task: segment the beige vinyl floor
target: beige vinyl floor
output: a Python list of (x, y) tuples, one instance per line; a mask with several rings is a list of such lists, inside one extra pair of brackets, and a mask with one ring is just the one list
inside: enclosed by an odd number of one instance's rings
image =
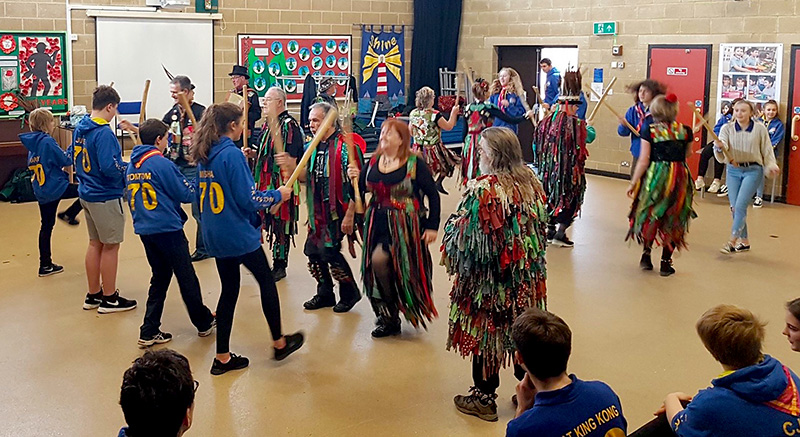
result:
[[(785, 301), (798, 295), (800, 208), (772, 204), (749, 213), (752, 252), (727, 257), (718, 251), (728, 236), (730, 221), (727, 200), (709, 196), (695, 203), (700, 217), (691, 226), (690, 250), (675, 256), (676, 276), (665, 278), (638, 269), (639, 248), (624, 242), (627, 226), (626, 181), (590, 176), (583, 213), (572, 229), (573, 249), (553, 247), (548, 250), (548, 309), (564, 318), (573, 330), (573, 352), (569, 370), (582, 378), (604, 380), (618, 392), (631, 430), (647, 421), (669, 391), (695, 392), (721, 371), (694, 333), (694, 322), (708, 307), (725, 302), (747, 307), (769, 322), (765, 350), (791, 367), (800, 368), (800, 355), (794, 354), (781, 334)], [(191, 436), (501, 436), (514, 413), (510, 399), (516, 382), (510, 370), (502, 372), (498, 399), (500, 422), (490, 423), (458, 413), (451, 402), (454, 394), (465, 393), (471, 384), (469, 362), (445, 349), (447, 319), (437, 319), (426, 333), (404, 325), (402, 337), (372, 340), (373, 316), (365, 299), (348, 314), (338, 315), (329, 310), (306, 312), (301, 304), (313, 294), (315, 283), (306, 270), (301, 235), (291, 253), (289, 276), (278, 284), (285, 331), (301, 329), (307, 334), (306, 346), (283, 363), (273, 362), (267, 325), (260, 309), (256, 282), (245, 272), (232, 337), (232, 350), (252, 359), (249, 369), (214, 378), (208, 373), (214, 353), (214, 337), (199, 339), (188, 319), (173, 280), (161, 327), (176, 336), (168, 346), (188, 356), (199, 387)], [(133, 233), (129, 216), (121, 255), (118, 285), (124, 296), (139, 300), (140, 307), (130, 312), (102, 316), (80, 308), (86, 288), (83, 261), (87, 238), (84, 224), (72, 228), (59, 221), (53, 235), (54, 260), (66, 268), (61, 275), (37, 278), (38, 209), (35, 203), (16, 205), (1, 203), (0, 208), (0, 399), (0, 436), (113, 436), (125, 422), (117, 401), (123, 372), (141, 352), (136, 345), (150, 274), (141, 243)], [(214, 308), (219, 291), (219, 281), (213, 259), (195, 264), (207, 305)], [(435, 301), (441, 314), (448, 314), (450, 281), (438, 260), (438, 243), (435, 247)], [(447, 185), (452, 194), (443, 198), (443, 222), (460, 198), (452, 179)], [(195, 228), (192, 219), (185, 226), (192, 242)]]

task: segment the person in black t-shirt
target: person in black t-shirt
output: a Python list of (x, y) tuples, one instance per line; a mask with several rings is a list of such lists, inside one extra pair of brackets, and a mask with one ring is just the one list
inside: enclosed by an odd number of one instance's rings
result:
[[(181, 172), (189, 181), (197, 178), (197, 168), (195, 163), (190, 162), (189, 153), (194, 126), (192, 126), (191, 118), (185, 113), (185, 109), (181, 106), (178, 100), (178, 93), (184, 93), (190, 103), (192, 112), (195, 118), (199, 123), (205, 110), (205, 106), (193, 101), (194, 97), (194, 86), (187, 76), (177, 76), (170, 82), (170, 92), (176, 104), (163, 116), (162, 121), (169, 126), (172, 137), (166, 156), (175, 163)], [(201, 229), (199, 205), (196, 201), (192, 203), (192, 216), (197, 224), (196, 241), (196, 248), (192, 256), (192, 261), (198, 261), (210, 258), (205, 249)]]

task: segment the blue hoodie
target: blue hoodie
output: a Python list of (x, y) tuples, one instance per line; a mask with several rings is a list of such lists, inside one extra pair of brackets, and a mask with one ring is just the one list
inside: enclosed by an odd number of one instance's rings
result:
[(34, 193), (39, 203), (44, 204), (59, 200), (66, 190), (69, 183), (68, 175), (61, 169), (72, 165), (69, 155), (61, 149), (53, 138), (44, 132), (36, 131), (27, 133), (19, 134), (20, 141), (28, 150), (28, 166), (35, 173), (32, 182)]
[(256, 211), (268, 209), (282, 199), (278, 190), (258, 191), (243, 153), (230, 138), (224, 136), (211, 146), (207, 162), (198, 164), (198, 188), (200, 200), (202, 231), (207, 251), (211, 256), (225, 258), (240, 256), (253, 252), (261, 246), (260, 219)]
[(545, 90), (545, 94), (543, 102), (549, 105), (555, 104), (558, 99), (560, 93), (559, 90), (561, 79), (559, 71), (554, 67), (547, 73), (546, 85)]
[(105, 120), (84, 117), (78, 124), (73, 135), (73, 143), (70, 147), (71, 154), (75, 162), (75, 171), (80, 181), (78, 192), (81, 199), (90, 202), (102, 202), (122, 198), (125, 187), (125, 173), (127, 164), (122, 160), (121, 147), (114, 133)]
[[(625, 115), (625, 119), (640, 132), (645, 120), (653, 120), (649, 110), (645, 109), (644, 104), (638, 101), (636, 104), (629, 108)], [(630, 151), (634, 158), (638, 158), (640, 153), (640, 147), (641, 141), (640, 137), (635, 134), (624, 124), (620, 124), (618, 127), (618, 136), (631, 136), (631, 142)]]
[(181, 207), (181, 203), (191, 203), (196, 195), (194, 186), (184, 177), (173, 163), (162, 155), (154, 145), (139, 145), (134, 147), (126, 174), (127, 187), (126, 198), (129, 203), (133, 220), (134, 230), (137, 235), (148, 235), (182, 230), (187, 217)]
[(726, 124), (732, 120), (732, 114), (726, 114), (721, 116), (719, 120), (717, 122), (713, 130), (716, 135), (719, 135), (721, 128)]
[(798, 388), (800, 380), (793, 372), (772, 357), (766, 355), (761, 363), (740, 369), (734, 372), (712, 380), (712, 387), (699, 392), (683, 411), (679, 412), (673, 419), (671, 425), (676, 434), (681, 437), (708, 436), (745, 436), (774, 437), (800, 434), (800, 413)]

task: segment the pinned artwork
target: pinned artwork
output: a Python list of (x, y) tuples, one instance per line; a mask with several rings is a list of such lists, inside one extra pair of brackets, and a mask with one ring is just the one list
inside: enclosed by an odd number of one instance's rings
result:
[(369, 113), (373, 111), (375, 101), (379, 101), (379, 110), (388, 110), (400, 104), (405, 104), (406, 100), (405, 89), (405, 59), (404, 26), (387, 26), (376, 25), (372, 26), (362, 26), (361, 75), (361, 84), (359, 88), (359, 113)]
[[(351, 36), (294, 36), (242, 34), (238, 36), (239, 50), (238, 54), (240, 63), (248, 68), (250, 75), (249, 85), (262, 99), (270, 86), (281, 86), (287, 94), (287, 101), (298, 102), (302, 98), (304, 78), (309, 74), (316, 76), (349, 76), (351, 72)], [(337, 95), (344, 95), (347, 84), (338, 83)]]
[(64, 114), (69, 110), (67, 69), (63, 49), (66, 36), (64, 32), (0, 32), (0, 118), (10, 118), (22, 116), (25, 112), (19, 99), (35, 100), (34, 106), (50, 108), (54, 114)]

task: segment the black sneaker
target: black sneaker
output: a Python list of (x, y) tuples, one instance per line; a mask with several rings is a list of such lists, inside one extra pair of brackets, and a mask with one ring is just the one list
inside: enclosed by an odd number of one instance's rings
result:
[(109, 296), (102, 296), (101, 302), (98, 308), (98, 313), (103, 314), (108, 314), (118, 312), (128, 311), (136, 308), (137, 304), (136, 300), (130, 300), (120, 296), (117, 289), (115, 293)]
[(745, 252), (750, 250), (750, 244), (746, 245), (742, 243), (738, 243), (735, 248), (736, 252)]
[(664, 277), (669, 276), (675, 273), (676, 272), (674, 268), (672, 266), (672, 260), (667, 260), (661, 259), (660, 275)]
[(38, 276), (43, 277), (61, 273), (64, 271), (63, 267), (53, 263), (49, 266), (45, 267), (40, 267), (38, 271)]
[(230, 353), (230, 358), (228, 362), (224, 363), (221, 362), (215, 358), (213, 362), (212, 367), (210, 373), (213, 375), (221, 375), (229, 371), (237, 370), (245, 368), (249, 366), (249, 362), (248, 358), (234, 354), (235, 353)]
[(57, 213), (58, 220), (59, 219), (65, 222), (69, 225), (74, 226), (78, 225), (81, 222), (74, 217), (69, 217), (66, 212), (62, 212), (58, 214)]
[(287, 276), (286, 272), (285, 267), (275, 267), (272, 269), (272, 273), (274, 281), (274, 282), (278, 282), (283, 279)]
[(215, 316), (212, 320), (210, 327), (206, 330), (200, 331), (198, 331), (198, 336), (201, 337), (206, 337), (210, 336), (213, 332), (217, 325), (216, 317)]
[(341, 301), (332, 308), (335, 313), (344, 313), (350, 311), (355, 305), (357, 303), (361, 300), (361, 296), (359, 293), (358, 297), (353, 300), (349, 301)]
[(641, 257), (639, 265), (640, 269), (645, 270), (653, 270), (653, 265), (651, 260), (651, 256), (649, 253), (645, 254), (643, 253)]
[(84, 310), (88, 310), (97, 309), (100, 305), (102, 301), (103, 294), (102, 290), (93, 294), (87, 293), (84, 301), (83, 308)]
[(575, 243), (568, 239), (566, 235), (562, 233), (556, 233), (553, 238), (552, 245), (562, 247), (572, 248)]
[(139, 338), (138, 343), (139, 348), (143, 349), (151, 346), (155, 344), (163, 344), (168, 342), (172, 340), (172, 334), (160, 331), (157, 334), (150, 338)]
[(281, 349), (274, 348), (274, 357), (276, 361), (280, 361), (286, 358), (294, 352), (298, 350), (304, 343), (304, 336), (302, 332), (297, 332), (297, 333), (286, 335), (284, 337), (286, 341), (286, 346)]
[(314, 310), (328, 307), (332, 307), (336, 305), (335, 298), (333, 295), (321, 296), (317, 294), (308, 301), (303, 304), (304, 308), (310, 310)]
[(552, 228), (548, 227), (547, 234), (547, 241), (548, 243), (552, 243), (554, 236), (555, 238), (556, 232), (555, 228)]
[(199, 252), (196, 250), (191, 256), (191, 260), (192, 262), (196, 262), (204, 260), (210, 258), (210, 255), (203, 253)]

